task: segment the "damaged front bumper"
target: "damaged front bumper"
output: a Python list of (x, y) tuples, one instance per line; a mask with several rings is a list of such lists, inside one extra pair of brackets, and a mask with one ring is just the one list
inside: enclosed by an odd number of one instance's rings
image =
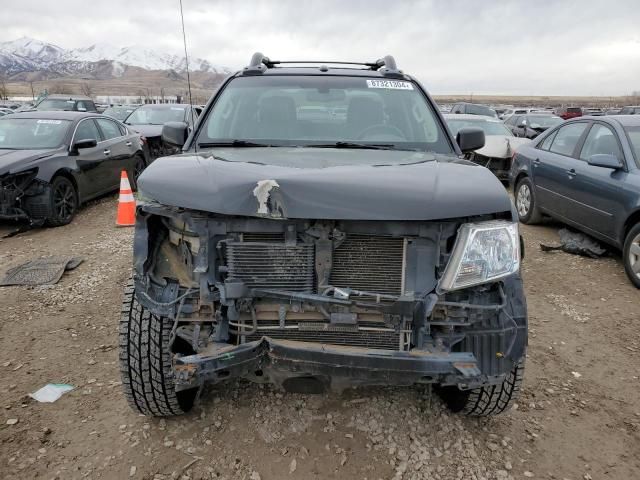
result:
[(283, 387), (288, 390), (295, 390), (297, 381), (312, 379), (325, 389), (340, 390), (348, 386), (375, 385), (412, 385), (418, 383), (438, 383), (442, 385), (456, 385), (462, 388), (472, 388), (477, 385), (501, 382), (502, 377), (490, 379), (482, 375), (475, 357), (472, 353), (422, 350), (399, 351), (381, 350), (274, 339), (265, 336), (260, 340), (235, 346), (226, 344), (212, 344), (208, 349), (197, 354), (175, 358), (174, 372), (176, 389), (181, 390), (192, 388), (206, 381), (214, 383), (233, 377), (241, 377), (259, 381), (267, 381)]

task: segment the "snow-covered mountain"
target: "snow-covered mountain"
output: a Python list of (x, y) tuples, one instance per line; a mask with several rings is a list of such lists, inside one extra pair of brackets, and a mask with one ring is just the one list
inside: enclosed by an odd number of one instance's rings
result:
[[(95, 64), (100, 63), (100, 71), (105, 71), (105, 64), (111, 63), (111, 75), (120, 76), (128, 66), (137, 67), (149, 70), (171, 70), (181, 73), (186, 70), (186, 63), (183, 56), (175, 55), (137, 46), (119, 47), (107, 44), (96, 44), (86, 47), (67, 50), (56, 45), (25, 37), (16, 40), (4, 42), (0, 42), (0, 73), (11, 75), (22, 72), (37, 71), (46, 71), (57, 72), (65, 74), (84, 73), (96, 70)], [(230, 73), (228, 68), (212, 64), (206, 60), (198, 58), (190, 58), (189, 66), (191, 71), (199, 71), (222, 74)]]

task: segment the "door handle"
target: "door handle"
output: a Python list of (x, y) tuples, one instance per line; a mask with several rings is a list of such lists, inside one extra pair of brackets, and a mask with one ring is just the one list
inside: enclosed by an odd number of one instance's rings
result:
[(129, 147), (132, 146), (132, 142), (130, 141), (128, 141), (124, 144)]
[(572, 169), (567, 170), (567, 173), (570, 179), (574, 177), (575, 177), (576, 173), (575, 169), (572, 168)]
[(541, 163), (539, 159), (537, 157), (533, 162), (534, 167), (538, 167), (540, 164)]
[(109, 149), (105, 149), (103, 153), (106, 155), (110, 155), (111, 151)]

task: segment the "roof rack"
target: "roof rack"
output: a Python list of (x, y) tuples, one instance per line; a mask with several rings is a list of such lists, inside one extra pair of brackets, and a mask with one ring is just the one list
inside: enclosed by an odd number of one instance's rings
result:
[(287, 64), (313, 64), (320, 65), (324, 72), (328, 70), (327, 64), (340, 65), (359, 65), (367, 67), (371, 70), (380, 72), (384, 77), (399, 78), (404, 78), (404, 74), (397, 67), (394, 57), (390, 55), (385, 56), (373, 62), (357, 62), (335, 61), (327, 61), (291, 60), (285, 61), (271, 60), (260, 52), (255, 52), (252, 57), (249, 65), (243, 69), (243, 75), (260, 75), (267, 71), (267, 69), (274, 68), (278, 65)]

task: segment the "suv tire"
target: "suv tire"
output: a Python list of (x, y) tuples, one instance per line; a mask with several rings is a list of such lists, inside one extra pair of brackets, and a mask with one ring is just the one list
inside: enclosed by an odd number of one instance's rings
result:
[[(180, 415), (190, 410), (194, 403), (198, 388), (177, 392), (175, 391), (172, 358), (178, 347), (182, 346), (179, 338), (175, 340), (173, 347), (169, 349), (169, 340), (173, 322), (170, 318), (153, 315), (136, 300), (132, 281), (125, 288), (119, 332), (119, 360), (124, 392), (131, 407), (142, 414), (158, 417)], [(193, 353), (188, 350), (179, 353)]]
[(623, 258), (625, 270), (630, 280), (636, 288), (640, 288), (640, 223), (638, 223), (629, 231), (626, 237), (623, 249)]
[(515, 203), (519, 221), (525, 224), (534, 224), (539, 223), (542, 219), (542, 215), (538, 209), (534, 191), (534, 187), (529, 177), (523, 177), (517, 184), (515, 190)]
[(510, 409), (519, 397), (524, 373), (524, 355), (519, 363), (511, 370), (502, 384), (486, 386), (469, 390), (461, 390), (456, 387), (438, 387), (438, 393), (451, 412), (462, 413), (469, 416), (488, 416), (500, 414)]

